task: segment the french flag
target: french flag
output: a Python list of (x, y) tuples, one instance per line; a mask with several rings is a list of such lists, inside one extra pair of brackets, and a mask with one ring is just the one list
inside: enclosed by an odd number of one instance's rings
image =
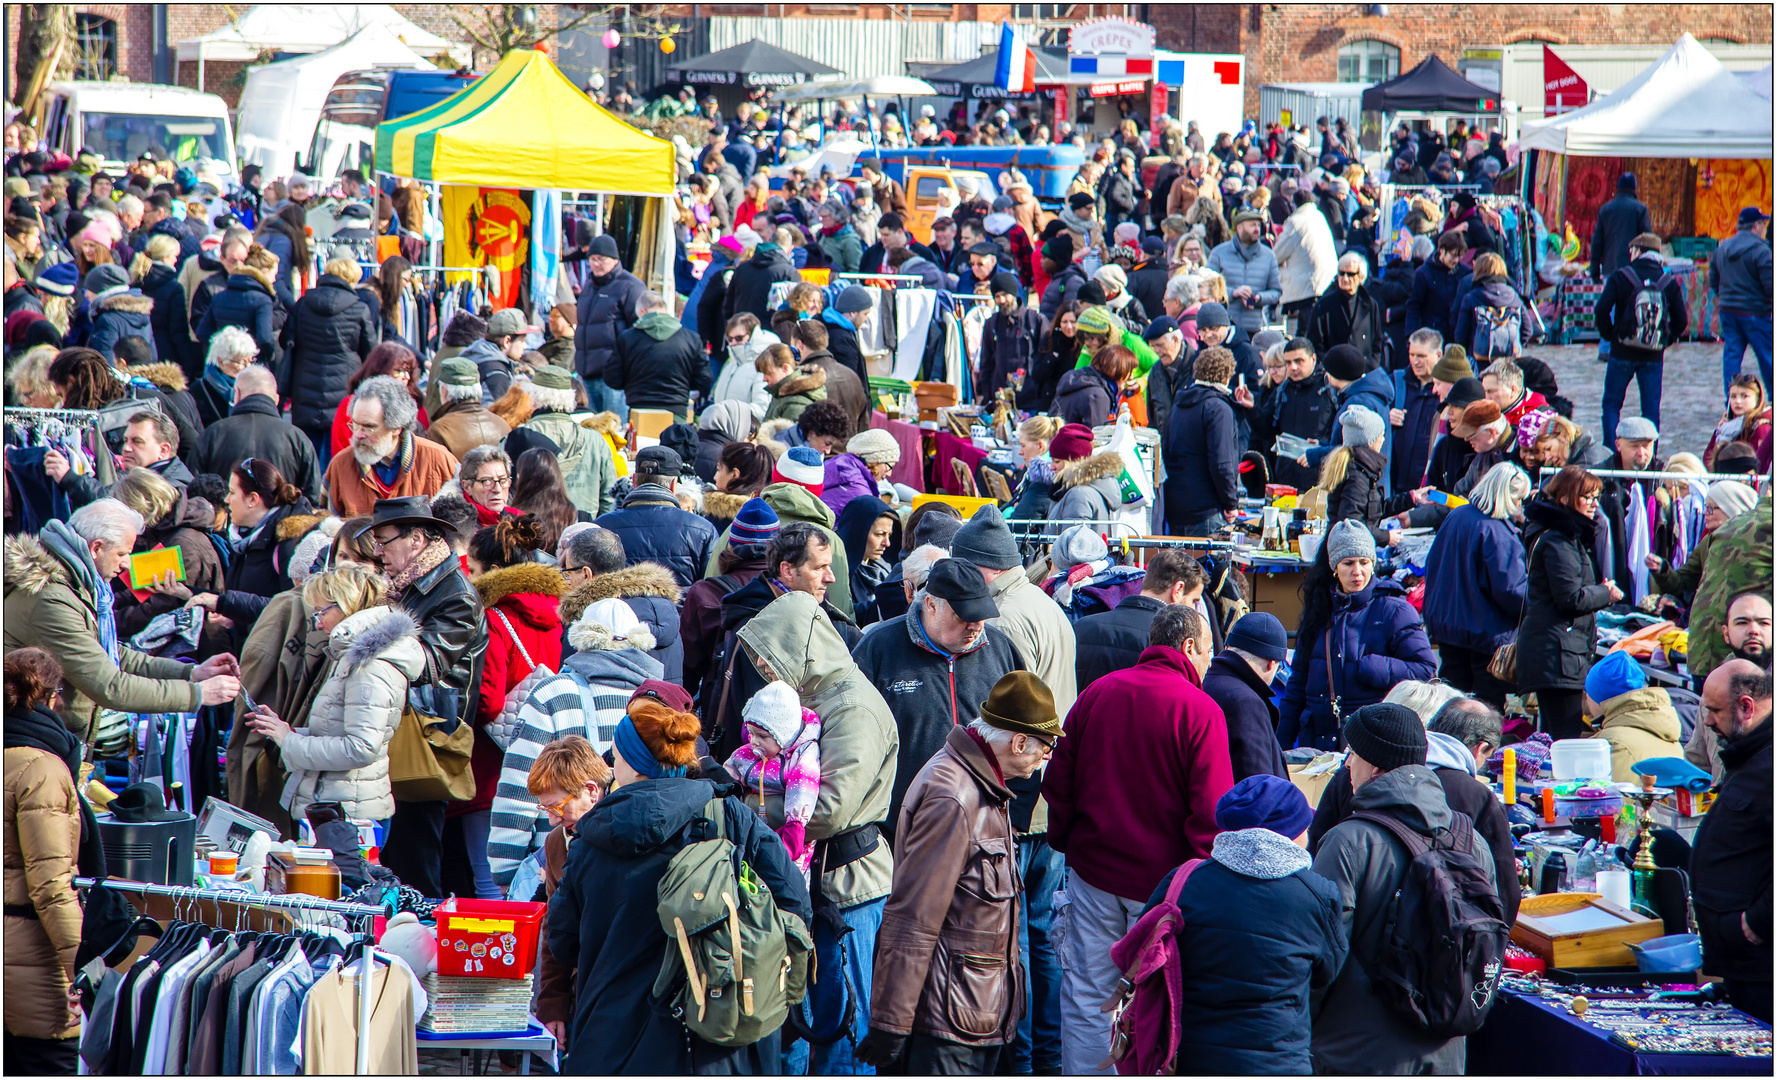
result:
[(1008, 22), (1003, 22), (996, 71), (996, 86), (1009, 92), (1027, 92), (1034, 91), (1035, 64), (1034, 55), (1025, 43), (1020, 33)]

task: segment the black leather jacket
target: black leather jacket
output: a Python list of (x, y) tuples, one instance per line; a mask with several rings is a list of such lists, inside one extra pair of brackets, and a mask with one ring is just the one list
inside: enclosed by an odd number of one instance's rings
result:
[(463, 573), (459, 561), (453, 556), (403, 590), (399, 603), (419, 624), (419, 638), (426, 660), (426, 670), (412, 682), (415, 687), (435, 683), (459, 691), (462, 720), (473, 722), (488, 634), (480, 596)]

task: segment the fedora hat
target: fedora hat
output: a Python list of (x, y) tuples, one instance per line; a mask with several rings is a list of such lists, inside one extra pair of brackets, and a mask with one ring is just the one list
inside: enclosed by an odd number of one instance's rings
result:
[(413, 496), (400, 498), (380, 499), (375, 502), (370, 523), (359, 530), (359, 537), (372, 530), (385, 526), (410, 527), (422, 525), (434, 526), (446, 532), (451, 531), (451, 526), (432, 515), (429, 500), (424, 497)]

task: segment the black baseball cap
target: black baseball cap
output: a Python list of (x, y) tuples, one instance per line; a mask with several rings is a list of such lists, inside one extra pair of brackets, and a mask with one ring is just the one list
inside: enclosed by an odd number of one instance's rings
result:
[(659, 476), (678, 476), (683, 465), (682, 457), (672, 448), (662, 445), (643, 448), (636, 454), (636, 471)]
[(927, 581), (926, 589), (929, 594), (948, 602), (958, 618), (968, 622), (985, 621), (999, 617), (999, 611), (991, 597), (988, 586), (979, 568), (958, 558), (947, 558), (935, 563)]

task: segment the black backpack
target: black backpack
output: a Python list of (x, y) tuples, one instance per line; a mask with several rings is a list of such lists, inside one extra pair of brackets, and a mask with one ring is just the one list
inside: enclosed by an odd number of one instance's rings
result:
[(1436, 1038), (1466, 1036), (1479, 1030), (1496, 995), (1509, 931), (1494, 877), (1475, 856), (1476, 835), (1468, 816), (1453, 812), (1454, 822), (1434, 838), (1424, 836), (1389, 814), (1360, 810), (1352, 816), (1386, 829), (1404, 845), (1411, 860), (1386, 917), (1382, 954), (1367, 970), (1377, 994), (1400, 1015)]

